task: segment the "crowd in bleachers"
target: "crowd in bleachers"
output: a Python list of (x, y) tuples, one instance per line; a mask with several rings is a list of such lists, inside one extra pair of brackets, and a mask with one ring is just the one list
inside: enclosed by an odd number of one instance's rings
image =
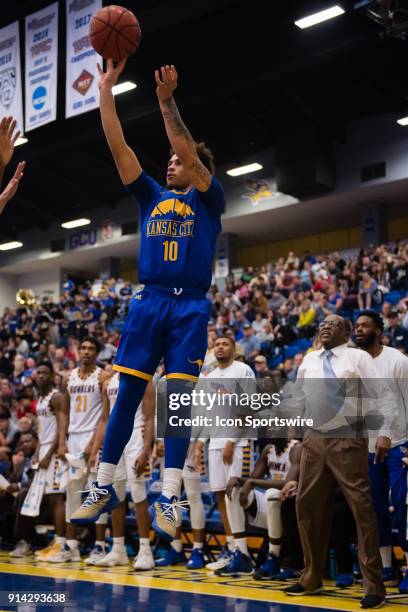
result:
[[(208, 349), (202, 371), (205, 376), (216, 366), (214, 343), (219, 336), (230, 336), (236, 343), (236, 359), (249, 365), (258, 377), (272, 376), (284, 380), (294, 381), (305, 353), (317, 345), (316, 334), (319, 325), (327, 315), (335, 313), (353, 321), (360, 309), (371, 308), (382, 314), (384, 325), (383, 343), (408, 354), (408, 243), (400, 242), (361, 251), (355, 254), (336, 253), (315, 255), (306, 252), (300, 256), (292, 252), (286, 257), (258, 268), (250, 267), (228, 278), (223, 290), (213, 284), (209, 295), (212, 305), (211, 316), (208, 326)], [(130, 283), (112, 279), (102, 283), (99, 279), (80, 284), (66, 278), (59, 299), (44, 298), (37, 304), (22, 304), (5, 308), (0, 320), (0, 473), (7, 478), (9, 485), (5, 488), (0, 487), (0, 506), (30, 479), (30, 461), (35, 451), (37, 438), (36, 405), (38, 394), (36, 383), (36, 367), (45, 360), (50, 361), (54, 370), (56, 387), (61, 388), (63, 377), (79, 365), (79, 344), (84, 336), (93, 335), (101, 346), (97, 363), (109, 372), (119, 343), (120, 333), (134, 288)], [(7, 539), (9, 533), (0, 520), (0, 535)]]
[(211, 289), (212, 305), (212, 320), (209, 326), (209, 354), (206, 361), (210, 360), (213, 340), (221, 333), (233, 334), (238, 344), (238, 352), (251, 366), (255, 366), (258, 354), (264, 356), (269, 367), (281, 366), (286, 374), (293, 377), (297, 366), (292, 360), (299, 362), (301, 354), (310, 348), (318, 326), (328, 314), (337, 313), (352, 321), (360, 309), (373, 307), (384, 315), (385, 329), (383, 343), (408, 353), (408, 245), (402, 242), (391, 246), (383, 245), (374, 249), (368, 249), (347, 257), (337, 253), (314, 256), (307, 252), (300, 258), (293, 252), (273, 263), (257, 268), (250, 267), (237, 279), (230, 278), (223, 292), (218, 291), (216, 285)]

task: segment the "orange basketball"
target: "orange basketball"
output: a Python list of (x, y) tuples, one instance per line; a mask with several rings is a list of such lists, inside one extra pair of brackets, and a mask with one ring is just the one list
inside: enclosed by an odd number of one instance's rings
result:
[(135, 53), (140, 44), (141, 36), (141, 29), (138, 21), (135, 15), (130, 11), (122, 6), (110, 5), (99, 10), (92, 18), (90, 24), (90, 41), (96, 52), (106, 59), (112, 59), (116, 62)]

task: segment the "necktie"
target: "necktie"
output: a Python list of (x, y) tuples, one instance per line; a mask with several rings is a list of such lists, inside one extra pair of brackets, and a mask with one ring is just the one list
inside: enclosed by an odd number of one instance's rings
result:
[(325, 378), (329, 378), (328, 379), (332, 378), (336, 379), (337, 377), (333, 369), (331, 362), (331, 358), (333, 357), (334, 353), (330, 350), (325, 350), (323, 354), (323, 369)]
[(331, 421), (338, 413), (342, 407), (344, 402), (344, 396), (339, 392), (342, 386), (342, 382), (337, 377), (334, 371), (331, 361), (335, 354), (330, 350), (326, 350), (322, 353), (323, 363), (323, 370), (324, 378), (321, 380), (315, 380), (318, 400), (315, 404), (313, 413), (315, 425), (318, 428), (322, 427)]
[(335, 354), (330, 350), (325, 350), (323, 354), (323, 370), (326, 383), (328, 406), (332, 415), (335, 416), (339, 411), (343, 405), (344, 401), (344, 395), (339, 393), (341, 386), (341, 381), (338, 380), (333, 368), (331, 360)]

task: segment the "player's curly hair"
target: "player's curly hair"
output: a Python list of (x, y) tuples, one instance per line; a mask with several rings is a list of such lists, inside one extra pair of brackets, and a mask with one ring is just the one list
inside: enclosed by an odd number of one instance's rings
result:
[[(197, 155), (203, 164), (209, 171), (212, 175), (215, 173), (215, 169), (214, 156), (212, 152), (206, 145), (203, 141), (196, 143), (196, 149)], [(175, 153), (171, 148), (170, 153), (170, 157)]]
[(384, 331), (384, 321), (381, 315), (375, 311), (373, 310), (362, 310), (364, 311), (360, 311), (358, 318), (362, 317), (360, 316), (365, 316), (371, 319), (374, 323), (376, 328), (380, 330), (382, 334)]
[(95, 349), (95, 350), (98, 354), (101, 350), (101, 345), (97, 338), (89, 335), (82, 338), (80, 344), (80, 348), (85, 342), (89, 342), (89, 343), (94, 345)]
[(197, 154), (200, 160), (209, 171), (212, 174), (214, 174), (215, 170), (214, 156), (212, 152), (206, 145), (204, 142), (196, 143), (196, 148)]

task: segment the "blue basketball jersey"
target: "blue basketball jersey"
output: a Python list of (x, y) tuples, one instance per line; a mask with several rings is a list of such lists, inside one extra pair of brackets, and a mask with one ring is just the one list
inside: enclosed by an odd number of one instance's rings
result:
[(139, 178), (127, 187), (139, 203), (140, 213), (141, 244), (139, 258), (139, 278), (141, 283), (160, 285), (175, 288), (198, 289), (206, 292), (210, 286), (212, 275), (212, 262), (216, 240), (221, 230), (221, 215), (225, 207), (225, 199), (223, 190), (217, 179), (213, 176), (209, 189), (205, 192), (201, 192), (194, 188), (184, 191), (173, 190), (161, 186), (143, 171)]

